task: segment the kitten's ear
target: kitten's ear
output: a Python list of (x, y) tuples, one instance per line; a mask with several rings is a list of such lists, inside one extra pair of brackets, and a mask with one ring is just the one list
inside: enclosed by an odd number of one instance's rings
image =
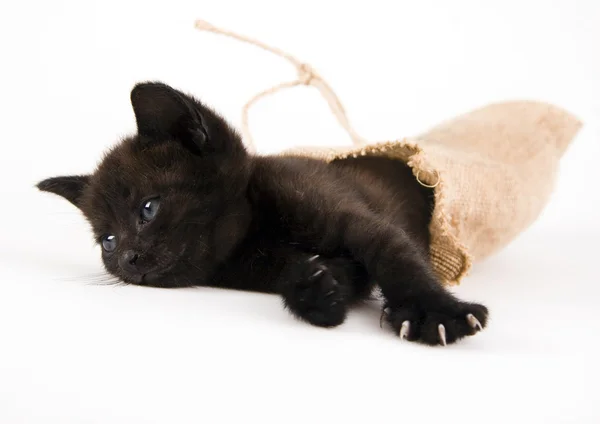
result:
[(90, 177), (87, 175), (80, 175), (78, 176), (63, 176), (51, 178), (41, 181), (36, 185), (39, 190), (53, 193), (63, 197), (74, 205), (79, 208), (82, 194), (85, 188), (89, 185)]
[(229, 155), (246, 154), (240, 137), (228, 124), (222, 117), (196, 99), (159, 82), (146, 82), (137, 84), (132, 90), (130, 98), (136, 119), (139, 134), (150, 140), (177, 140), (193, 153), (199, 155), (211, 152), (220, 152)]
[(154, 140), (175, 139), (181, 142), (194, 153), (199, 154), (202, 148), (208, 141), (208, 130), (202, 116), (199, 103), (190, 97), (164, 84), (156, 82), (138, 83), (133, 89), (130, 96), (137, 124), (139, 134)]

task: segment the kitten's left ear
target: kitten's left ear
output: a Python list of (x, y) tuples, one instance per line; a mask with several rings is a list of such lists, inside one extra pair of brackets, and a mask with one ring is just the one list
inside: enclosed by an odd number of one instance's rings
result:
[(38, 183), (37, 187), (39, 190), (53, 193), (63, 197), (77, 207), (80, 208), (80, 202), (83, 191), (89, 185), (90, 177), (87, 175), (77, 175), (75, 176), (64, 176), (49, 178)]

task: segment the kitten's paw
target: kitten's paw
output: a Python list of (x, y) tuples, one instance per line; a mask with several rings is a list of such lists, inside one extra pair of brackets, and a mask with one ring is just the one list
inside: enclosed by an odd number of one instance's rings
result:
[(347, 309), (348, 297), (347, 288), (336, 279), (326, 264), (319, 256), (315, 255), (291, 267), (288, 271), (284, 282), (280, 290), (287, 308), (300, 318), (318, 326), (329, 327), (337, 326), (345, 320)]
[(464, 337), (473, 335), (485, 328), (488, 320), (488, 309), (481, 304), (456, 301), (450, 302), (446, 300), (442, 303), (421, 304), (396, 306), (387, 306), (383, 312), (382, 319), (386, 319), (401, 339), (420, 342), (430, 345), (446, 345), (457, 341)]

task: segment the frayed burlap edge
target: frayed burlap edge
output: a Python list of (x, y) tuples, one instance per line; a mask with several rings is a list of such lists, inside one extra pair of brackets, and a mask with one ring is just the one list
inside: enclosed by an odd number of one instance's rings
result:
[(361, 146), (341, 147), (304, 147), (288, 150), (281, 153), (283, 155), (309, 157), (330, 162), (347, 158), (369, 155), (383, 156), (400, 160), (407, 164), (411, 169), (417, 181), (423, 185), (432, 187), (434, 194), (434, 206), (430, 226), (430, 260), (439, 279), (446, 285), (457, 285), (468, 273), (471, 268), (473, 260), (466, 247), (460, 241), (455, 234), (445, 207), (444, 177), (441, 171), (428, 166), (426, 154), (416, 141), (406, 139), (375, 143)]

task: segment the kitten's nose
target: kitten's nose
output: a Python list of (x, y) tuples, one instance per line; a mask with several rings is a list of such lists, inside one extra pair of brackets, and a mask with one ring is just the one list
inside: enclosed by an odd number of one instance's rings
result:
[(137, 253), (132, 250), (126, 250), (122, 255), (119, 260), (119, 264), (121, 268), (128, 272), (133, 273), (138, 273), (139, 271), (137, 263), (139, 256)]

